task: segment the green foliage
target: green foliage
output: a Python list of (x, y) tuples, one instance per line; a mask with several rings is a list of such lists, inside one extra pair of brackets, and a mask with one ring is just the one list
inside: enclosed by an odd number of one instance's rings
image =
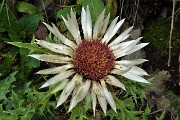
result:
[(62, 16), (66, 18), (69, 13), (70, 13), (71, 9), (70, 7), (66, 7), (68, 8), (64, 8), (58, 11), (56, 17), (60, 19), (62, 19)]
[(40, 66), (40, 61), (31, 57), (27, 56), (28, 53), (29, 55), (29, 50), (27, 49), (21, 48), (20, 51), (21, 59), (23, 63), (21, 63), (25, 66), (24, 67), (32, 68), (36, 68)]
[(178, 99), (174, 99), (176, 100), (171, 101), (171, 105), (176, 108), (180, 108), (180, 101)]
[(7, 6), (5, 8), (4, 6), (0, 14), (1, 20), (0, 18), (1, 26), (2, 27), (3, 27), (9, 32), (14, 33), (18, 33), (20, 30), (19, 23), (14, 14)]
[(148, 120), (148, 116), (151, 111), (151, 109), (147, 104), (146, 108), (142, 114), (142, 120)]
[(27, 16), (23, 16), (19, 21), (21, 30), (21, 34), (25, 35), (28, 34), (32, 34), (36, 29), (38, 25), (39, 21), (39, 19), (37, 15), (29, 15)]
[(156, 120), (163, 120), (165, 115), (165, 111), (164, 110), (159, 118), (157, 117), (156, 116)]
[(19, 42), (23, 40), (27, 37), (28, 34), (32, 34), (36, 29), (40, 20), (38, 16), (36, 15), (28, 15), (24, 16), (19, 20), (18, 21), (14, 14), (9, 8), (8, 6), (4, 6), (1, 13), (0, 14), (0, 31), (3, 32), (7, 31), (10, 38), (10, 40), (9, 39), (5, 39), (11, 41), (15, 42)]
[(4, 6), (0, 14), (0, 19), (1, 17), (0, 22), (0, 27), (7, 31), (12, 41), (20, 41), (20, 39), (18, 35), (20, 31), (20, 27), (19, 22), (16, 18), (13, 12), (6, 6), (5, 8)]
[(0, 101), (5, 100), (7, 100), (7, 96), (6, 95), (10, 90), (12, 86), (11, 87), (12, 81), (13, 83), (16, 79), (15, 76), (17, 72), (13, 72), (13, 73), (8, 76), (8, 77), (3, 80), (0, 80), (0, 92), (1, 90), (0, 95)]
[[(52, 52), (35, 44), (34, 37), (30, 43), (31, 34), (35, 32), (37, 27), (40, 20), (43, 20), (43, 15), (34, 5), (24, 2), (17, 2), (15, 7), (18, 12), (22, 12), (22, 18), (17, 18), (7, 5), (1, 5), (0, 14), (1, 19), (0, 20), (0, 34), (4, 34), (8, 33), (7, 39), (3, 38), (8, 43), (15, 46), (19, 47), (20, 49), (16, 49), (15, 52), (11, 52), (4, 54), (2, 59), (0, 62), (0, 75), (3, 79), (0, 80), (0, 120), (32, 120), (39, 120), (43, 119), (54, 120), (58, 119), (54, 115), (55, 108), (57, 100), (59, 96), (57, 92), (63, 90), (65, 82), (58, 83), (47, 88), (49, 89), (37, 90), (41, 84), (41, 79), (45, 80), (47, 76), (42, 76), (33, 74), (38, 70), (40, 66), (40, 61), (30, 57), (27, 55), (34, 53), (42, 53), (51, 54)], [(108, 108), (107, 118), (121, 120), (140, 120), (138, 119), (146, 120), (148, 119), (148, 115), (152, 110), (147, 106), (145, 110), (143, 111), (137, 109), (136, 106), (140, 98), (142, 104), (144, 103), (145, 96), (144, 89), (147, 85), (136, 83), (126, 79), (122, 79), (122, 82), (126, 85), (127, 93), (123, 92), (123, 97), (118, 98), (114, 94), (114, 99), (116, 103), (117, 109), (117, 113), (112, 110)], [(77, 0), (77, 5), (73, 6), (73, 10), (74, 8), (79, 16), (80, 15), (82, 6), (86, 7), (88, 5), (90, 9), (92, 17), (93, 24), (103, 9), (106, 9), (106, 13), (111, 12), (111, 19), (115, 16), (117, 9), (113, 0), (108, 0), (106, 7), (102, 0)], [(74, 119), (82, 120), (86, 119), (89, 120), (93, 120), (94, 118), (91, 113), (87, 115), (88, 111), (92, 111), (92, 101), (89, 93), (85, 100), (80, 103), (71, 111), (70, 120), (76, 120)], [(61, 15), (65, 17), (70, 13), (71, 6), (67, 6), (57, 12), (57, 16), (60, 20), (58, 23), (63, 33), (67, 38), (72, 37), (67, 30), (67, 29), (61, 19)], [(55, 37), (52, 40), (51, 35), (45, 40), (52, 42), (60, 43)], [(64, 108), (68, 108), (69, 104), (67, 101), (68, 105), (64, 104)], [(14, 51), (15, 48), (11, 46), (10, 50)], [(158, 120), (162, 119), (164, 115), (162, 114)], [(97, 109), (100, 109), (99, 105), (97, 105)], [(79, 22), (78, 15), (77, 17)]]
[(117, 106), (117, 113), (115, 113), (112, 109), (108, 111), (107, 115), (110, 116), (110, 120), (116, 119), (119, 120), (133, 120), (131, 119), (135, 120), (139, 120), (137, 116), (137, 115), (141, 113), (140, 111), (136, 111), (135, 108), (135, 106), (132, 99), (130, 98), (128, 98), (124, 100), (123, 101), (114, 96), (115, 101)]
[(43, 16), (41, 12), (33, 5), (29, 3), (25, 2), (17, 2), (16, 5), (16, 9), (20, 12), (29, 13), (27, 14), (33, 15), (37, 15), (40, 20), (43, 20)]
[(89, 7), (91, 13), (92, 23), (94, 24), (97, 18), (100, 14), (105, 8), (104, 3), (103, 4), (102, 0), (78, 0), (77, 3), (78, 4), (80, 4), (86, 8), (86, 6), (90, 6)]
[[(172, 104), (170, 105), (176, 109), (180, 109), (180, 101), (172, 91), (169, 91), (167, 95), (172, 99), (170, 104)], [(180, 114), (180, 112), (177, 113)]]
[[(38, 116), (43, 116), (46, 110), (50, 111), (51, 106), (55, 107), (55, 102), (49, 102), (49, 100), (52, 94), (50, 94), (52, 93), (47, 91), (46, 94), (43, 92), (39, 92), (30, 86), (31, 83), (20, 83), (15, 86), (14, 85), (15, 82), (18, 82), (15, 76), (16, 74), (17, 76), (17, 72), (13, 72), (13, 73), (3, 80), (0, 81), (0, 91), (1, 89), (0, 98), (0, 120), (10, 120), (14, 119), (29, 120), (34, 116), (38, 114)], [(49, 118), (51, 116), (53, 116), (49, 114)]]
[(2, 0), (2, 3), (0, 5), (0, 14), (1, 12), (1, 11), (4, 5), (5, 1), (6, 0)]
[(138, 100), (140, 97), (141, 102), (144, 103), (144, 99), (146, 99), (146, 96), (144, 91), (146, 87), (148, 87), (149, 84), (138, 83), (128, 79), (124, 78), (120, 78), (121, 82), (126, 86), (126, 95), (124, 97), (132, 96), (134, 101), (135, 101), (136, 105)]
[(179, 120), (179, 117), (178, 114), (175, 120)]
[(59, 25), (61, 29), (61, 32), (67, 32), (68, 30), (64, 22), (65, 21), (61, 21), (58, 23), (58, 27)]
[(32, 51), (30, 52), (34, 52), (47, 53), (52, 53), (50, 51), (42, 48), (37, 45), (38, 44), (33, 43), (29, 43), (17, 42), (8, 42), (8, 43), (21, 48), (26, 48), (30, 50)]
[(8, 54), (4, 54), (4, 56), (2, 60), (0, 60), (0, 74), (5, 75), (10, 72), (11, 67), (15, 62), (15, 56), (17, 55)]
[(111, 13), (110, 16), (111, 19), (114, 19), (115, 16), (117, 11), (117, 4), (116, 0), (109, 0), (107, 1), (106, 10), (109, 11)]
[[(157, 50), (159, 54), (163, 56), (167, 56), (168, 54), (169, 45), (168, 42), (169, 44), (169, 39), (170, 29), (171, 21), (167, 19), (160, 18), (154, 21), (145, 29), (144, 34), (143, 36), (145, 41), (150, 42)], [(180, 34), (178, 30), (174, 30), (172, 36), (172, 54), (174, 55), (179, 53), (180, 49)]]
[[(75, 8), (78, 15), (80, 15), (82, 5), (86, 10), (86, 8), (87, 7), (88, 5), (91, 13), (92, 23), (94, 24), (97, 18), (100, 14), (105, 8), (104, 3), (103, 4), (102, 0), (88, 0), (90, 1), (86, 0), (77, 0), (76, 4), (77, 2), (77, 4)], [(67, 14), (69, 14), (71, 9), (70, 7), (66, 7), (58, 11), (56, 16), (60, 19), (62, 19), (61, 16), (67, 17)]]
[(73, 108), (72, 112), (71, 110), (71, 115), (70, 120), (77, 120), (75, 119), (82, 120), (87, 119), (85, 108), (81, 105), (78, 104), (75, 108)]

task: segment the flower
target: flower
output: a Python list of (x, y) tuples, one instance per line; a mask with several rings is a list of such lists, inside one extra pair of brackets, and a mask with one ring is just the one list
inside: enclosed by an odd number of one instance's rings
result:
[[(62, 42), (59, 44), (52, 43), (42, 40), (36, 40), (37, 44), (52, 51), (57, 54), (31, 54), (30, 56), (39, 60), (53, 63), (57, 63), (57, 67), (50, 68), (38, 71), (37, 74), (57, 74), (44, 83), (41, 88), (47, 87), (55, 84), (59, 85), (59, 89), (64, 88), (57, 103), (57, 107), (63, 104), (72, 92), (72, 97), (70, 103), (69, 111), (71, 110), (90, 93), (92, 99), (92, 103), (94, 114), (95, 116), (95, 111), (98, 99), (101, 108), (106, 115), (107, 102), (115, 112), (116, 110), (116, 106), (112, 94), (108, 90), (106, 86), (107, 84), (115, 86), (121, 88), (126, 91), (125, 86), (116, 76), (121, 76), (138, 82), (149, 83), (141, 76), (148, 75), (144, 70), (136, 66), (148, 60), (145, 59), (125, 60), (121, 60), (117, 59), (130, 54), (142, 48), (148, 44), (146, 43), (142, 43), (138, 44), (142, 37), (138, 38), (138, 39), (125, 42), (122, 42), (130, 36), (129, 32), (131, 31), (133, 27), (129, 28), (123, 32), (116, 38), (112, 39), (116, 33), (123, 23), (125, 19), (123, 19), (118, 22), (118, 17), (115, 18), (108, 27), (109, 17), (110, 19), (110, 13), (105, 19), (105, 11), (104, 9), (97, 19), (93, 28), (89, 9), (87, 6), (86, 10), (82, 7), (81, 16), (81, 22), (83, 34), (83, 37), (81, 37), (79, 28), (75, 13), (71, 10), (70, 17), (68, 14), (67, 19), (63, 18), (64, 22), (74, 39), (75, 40), (70, 40), (61, 34), (56, 26), (52, 22), (52, 26), (44, 23), (51, 33), (52, 33)], [(55, 90), (56, 93), (59, 90)]]

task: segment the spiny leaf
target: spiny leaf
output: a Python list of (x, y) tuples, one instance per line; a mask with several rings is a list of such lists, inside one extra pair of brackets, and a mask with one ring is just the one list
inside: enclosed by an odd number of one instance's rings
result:
[(137, 103), (138, 97), (139, 95), (142, 103), (143, 103), (145, 98), (146, 98), (145, 91), (144, 90), (148, 85), (147, 84), (139, 83), (129, 80), (125, 78), (120, 78), (122, 83), (125, 84), (126, 88), (127, 91), (125, 97), (124, 95), (125, 98), (129, 96), (130, 94), (132, 96), (135, 101), (135, 103)]
[(77, 104), (76, 107), (74, 107), (71, 111), (71, 115), (69, 120), (77, 120), (75, 119), (82, 120), (87, 119), (86, 114), (85, 108), (80, 104)]
[(142, 120), (147, 120), (148, 118), (148, 116), (151, 111), (150, 107), (147, 105), (145, 110), (142, 115), (143, 119), (142, 117)]
[(1, 90), (0, 95), (0, 102), (2, 100), (6, 100), (6, 94), (11, 90), (9, 90), (11, 86), (11, 83), (15, 81), (16, 80), (15, 76), (17, 72), (13, 72), (13, 73), (8, 76), (8, 77), (3, 80), (0, 80), (0, 92)]
[(8, 42), (8, 43), (21, 48), (26, 48), (32, 51), (34, 51), (44, 53), (52, 53), (50, 51), (42, 48), (33, 43), (29, 43), (17, 42)]
[(24, 100), (19, 98), (21, 97), (12, 90), (11, 95), (11, 97), (9, 97), (10, 100), (8, 104), (12, 104), (10, 106), (11, 108), (9, 109), (14, 108), (18, 108), (22, 106), (24, 101)]
[(110, 117), (111, 120), (113, 119), (122, 120), (138, 120), (138, 118), (136, 116), (141, 113), (138, 111), (133, 110), (135, 109), (134, 103), (133, 103), (131, 98), (126, 99), (122, 101), (123, 100), (119, 100), (116, 96), (114, 96), (114, 100), (115, 100), (117, 107), (116, 105), (118, 112), (116, 113), (112, 110), (108, 111), (108, 113), (107, 113)]
[(40, 66), (40, 61), (29, 56), (26, 56), (29, 54), (30, 50), (24, 48), (20, 48), (20, 51), (21, 59), (24, 69), (28, 70), (29, 68), (31, 71), (32, 68), (36, 68)]

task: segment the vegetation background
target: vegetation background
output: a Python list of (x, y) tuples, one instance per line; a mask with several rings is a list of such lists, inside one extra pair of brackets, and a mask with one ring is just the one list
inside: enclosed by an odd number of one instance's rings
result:
[[(107, 120), (111, 119), (126, 120), (179, 120), (180, 114), (180, 82), (179, 78), (180, 50), (180, 2), (177, 0), (99, 0), (1, 0), (0, 3), (0, 120), (57, 120), (61, 119), (80, 120), (88, 119)], [(44, 21), (48, 23), (55, 23), (66, 37), (71, 38), (70, 34), (62, 21), (61, 15), (65, 17), (70, 13), (72, 7), (76, 12), (78, 20), (80, 20), (80, 14), (82, 6), (89, 6), (92, 16), (93, 24), (97, 17), (103, 9), (106, 9), (106, 13), (111, 12), (111, 20), (116, 16), (120, 16), (120, 18), (126, 18), (124, 28), (134, 25), (139, 34), (144, 37), (143, 41), (151, 43), (145, 50), (145, 56), (150, 61), (141, 66), (150, 73), (151, 77), (146, 79), (151, 79), (153, 88), (147, 85), (128, 82), (123, 78), (121, 78), (123, 82), (127, 87), (127, 93), (120, 90), (114, 89), (114, 97), (117, 105), (118, 113), (116, 113), (111, 109), (107, 112), (107, 116), (104, 116), (100, 108), (97, 108), (97, 115), (94, 119), (90, 103), (91, 101), (87, 98), (83, 105), (79, 105), (73, 109), (69, 114), (67, 112), (69, 101), (59, 108), (55, 109), (58, 94), (54, 94), (53, 90), (55, 86), (45, 89), (39, 89), (43, 82), (49, 78), (49, 76), (41, 75), (36, 75), (35, 72), (47, 66), (53, 66), (53, 65), (36, 60), (28, 56), (28, 54), (35, 53), (45, 53), (51, 52), (38, 46), (34, 42), (34, 38), (41, 39), (45, 39), (49, 41), (58, 43), (58, 40), (49, 34), (47, 28), (41, 23)], [(172, 47), (171, 52), (171, 64), (168, 68), (169, 42), (170, 36), (171, 36), (171, 43)], [(174, 7), (174, 20), (172, 35), (170, 35), (171, 28), (172, 16), (172, 12)], [(175, 8), (173, 5), (173, 1), (175, 1)], [(162, 103), (161, 107), (158, 106)]]

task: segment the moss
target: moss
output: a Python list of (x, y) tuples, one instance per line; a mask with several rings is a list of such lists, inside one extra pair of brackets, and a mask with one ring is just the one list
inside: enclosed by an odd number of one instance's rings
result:
[[(159, 55), (160, 54), (162, 56), (166, 56), (168, 55), (169, 45), (169, 39), (170, 35), (169, 35), (170, 33), (171, 19), (158, 18), (158, 19), (152, 22), (145, 30), (143, 35), (146, 42), (150, 42), (157, 50)], [(180, 31), (179, 33), (177, 29), (175, 29), (173, 30), (172, 39), (172, 55), (177, 55), (179, 53), (180, 49)]]

